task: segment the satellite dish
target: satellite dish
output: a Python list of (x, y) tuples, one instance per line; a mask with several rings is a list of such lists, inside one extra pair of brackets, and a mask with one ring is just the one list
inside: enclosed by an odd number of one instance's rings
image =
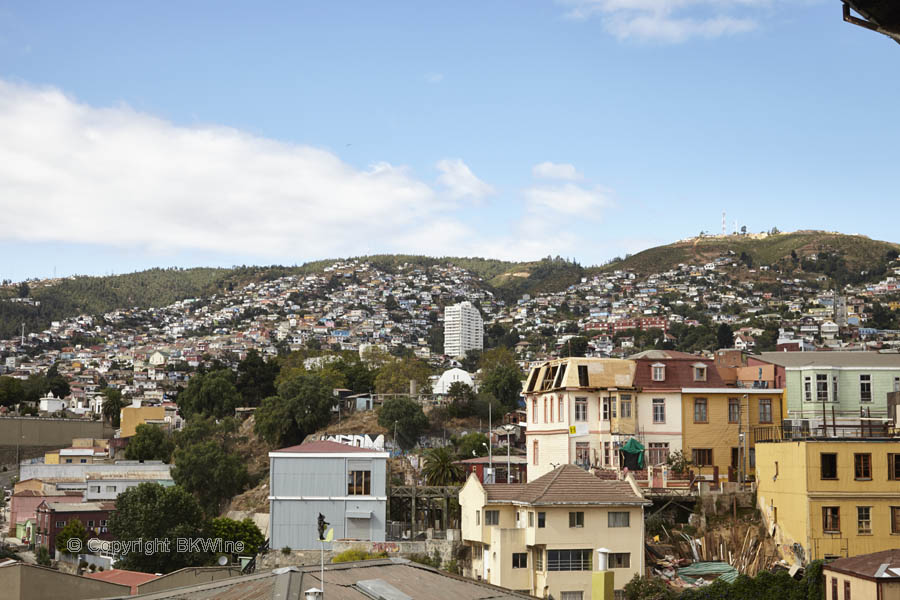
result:
[(228, 560), (227, 556), (223, 555), (222, 555), (218, 558), (217, 562), (220, 566), (224, 566), (228, 564)]

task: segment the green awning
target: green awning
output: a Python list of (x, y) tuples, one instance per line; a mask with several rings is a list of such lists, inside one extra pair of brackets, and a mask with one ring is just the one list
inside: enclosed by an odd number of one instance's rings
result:
[(630, 438), (620, 449), (620, 451), (638, 455), (638, 465), (642, 470), (644, 467), (644, 453), (645, 447), (638, 441), (634, 438)]

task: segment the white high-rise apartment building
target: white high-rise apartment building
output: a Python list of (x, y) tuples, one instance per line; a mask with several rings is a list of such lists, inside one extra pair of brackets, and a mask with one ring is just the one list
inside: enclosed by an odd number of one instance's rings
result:
[(471, 349), (483, 350), (483, 320), (478, 309), (470, 301), (465, 301), (458, 304), (446, 307), (444, 315), (444, 353), (449, 356), (456, 357), (463, 356)]

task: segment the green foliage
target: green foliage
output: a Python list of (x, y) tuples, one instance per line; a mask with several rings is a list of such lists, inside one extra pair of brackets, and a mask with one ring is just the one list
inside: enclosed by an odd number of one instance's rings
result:
[(415, 446), (419, 437), (428, 428), (428, 421), (419, 403), (412, 399), (405, 397), (395, 397), (385, 400), (378, 412), (378, 423), (392, 434), (396, 431), (397, 439), (395, 440), (402, 449), (407, 450)]
[(263, 399), (276, 394), (275, 382), (279, 369), (278, 363), (274, 361), (265, 361), (253, 348), (238, 365), (235, 386), (242, 398), (244, 406), (254, 407), (259, 406)]
[(627, 600), (673, 600), (678, 596), (675, 592), (669, 588), (665, 582), (658, 578), (635, 575), (623, 588)]
[(102, 404), (102, 413), (104, 420), (110, 423), (113, 427), (118, 428), (120, 425), (121, 410), (126, 404), (123, 399), (121, 391), (117, 389), (106, 387), (101, 391), (105, 398)]
[(438, 569), (440, 568), (442, 561), (440, 555), (436, 549), (431, 557), (430, 555), (423, 553), (414, 553), (408, 556), (411, 561)]
[(141, 424), (136, 427), (136, 434), (129, 439), (125, 451), (125, 459), (130, 460), (138, 460), (142, 461), (153, 460), (160, 460), (169, 464), (174, 448), (174, 444), (171, 436), (158, 426), (150, 424)]
[(190, 380), (186, 389), (177, 396), (177, 403), (184, 418), (189, 420), (197, 415), (210, 415), (220, 418), (234, 415), (234, 409), (240, 405), (241, 397), (233, 382), (233, 373), (227, 369), (220, 369), (194, 375)]
[(215, 518), (210, 521), (210, 527), (214, 537), (220, 538), (224, 541), (239, 542), (243, 543), (243, 551), (239, 554), (246, 555), (256, 555), (266, 538), (251, 518), (246, 518), (240, 521), (224, 517), (219, 518)]
[(446, 447), (429, 449), (424, 456), (424, 464), (422, 472), (426, 480), (427, 485), (436, 486), (442, 486), (451, 485), (459, 482), (463, 480), (464, 474), (462, 467), (454, 463), (456, 456)]
[(221, 506), (232, 497), (241, 492), (248, 481), (248, 476), (244, 460), (239, 455), (228, 453), (215, 439), (197, 443), (175, 450), (174, 457), (175, 466), (172, 470), (172, 476), (175, 483), (194, 495), (205, 514), (211, 516), (217, 514)]
[(37, 547), (35, 551), (36, 561), (38, 565), (49, 567), (51, 564), (51, 556), (49, 550), (44, 546), (42, 545)]
[(375, 388), (377, 393), (408, 393), (410, 380), (416, 381), (418, 389), (424, 393), (430, 393), (430, 379), (431, 371), (427, 364), (417, 358), (396, 358), (382, 364), (375, 379)]
[(301, 443), (305, 437), (328, 423), (333, 402), (332, 389), (317, 372), (299, 372), (278, 386), (278, 394), (265, 399), (255, 414), (255, 432), (272, 445), (288, 446)]
[(732, 329), (727, 323), (722, 323), (717, 327), (716, 335), (718, 348), (732, 348), (734, 345), (734, 337)]
[(574, 336), (565, 342), (560, 349), (560, 356), (565, 357), (582, 357), (586, 354), (588, 347), (588, 341), (585, 337), (579, 336)]
[(73, 518), (67, 522), (61, 531), (57, 534), (55, 542), (56, 549), (67, 554), (71, 554), (68, 549), (67, 544), (69, 540), (75, 538), (81, 540), (81, 548), (86, 548), (88, 537), (88, 533), (83, 523), (78, 518)]
[(488, 445), (488, 438), (484, 433), (472, 432), (458, 438), (453, 439), (457, 449), (457, 454), (463, 459), (484, 456), (488, 455), (487, 443)]
[(172, 552), (166, 553), (159, 552), (153, 553), (133, 552), (123, 555), (118, 564), (122, 568), (153, 573), (168, 573), (181, 568), (192, 566), (201, 566), (209, 562), (210, 556), (202, 552), (175, 552), (176, 538), (194, 538), (207, 537), (202, 510), (194, 497), (180, 486), (165, 487), (154, 483), (144, 483), (129, 489), (119, 495), (116, 502), (116, 510), (110, 518), (109, 529), (115, 539), (122, 541), (170, 539)]
[(388, 556), (386, 552), (372, 553), (366, 551), (360, 548), (352, 548), (335, 555), (332, 559), (332, 563), (341, 563), (386, 558)]
[[(514, 354), (506, 348), (498, 348), (485, 352), (480, 362), (481, 364), (482, 374), (480, 387), (481, 391), (497, 399), (507, 411), (516, 409), (522, 387), (522, 375), (516, 362)], [(498, 418), (502, 415), (496, 414), (494, 416)]]
[(465, 383), (458, 381), (452, 383), (447, 391), (451, 401), (448, 407), (448, 415), (452, 418), (466, 418), (475, 414), (476, 408), (476, 395), (472, 387)]
[(291, 554), (292, 550), (289, 546), (286, 546), (281, 549), (281, 553), (286, 556)]
[(0, 406), (5, 406), (9, 407), (24, 400), (25, 394), (24, 388), (20, 380), (9, 376), (0, 376)]
[(669, 454), (666, 461), (667, 466), (675, 473), (682, 473), (686, 472), (692, 463), (690, 459), (686, 456), (682, 450), (677, 450)]

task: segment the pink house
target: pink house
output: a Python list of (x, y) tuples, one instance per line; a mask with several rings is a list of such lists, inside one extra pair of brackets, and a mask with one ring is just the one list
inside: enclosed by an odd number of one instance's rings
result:
[(18, 536), (22, 533), (17, 531), (17, 525), (23, 524), (30, 519), (34, 522), (36, 518), (36, 509), (43, 501), (63, 503), (74, 503), (81, 502), (83, 498), (83, 493), (79, 491), (59, 491), (54, 484), (41, 482), (40, 480), (28, 480), (22, 483), (27, 485), (29, 489), (22, 489), (11, 496), (10, 507), (10, 526), (9, 533), (13, 536)]

